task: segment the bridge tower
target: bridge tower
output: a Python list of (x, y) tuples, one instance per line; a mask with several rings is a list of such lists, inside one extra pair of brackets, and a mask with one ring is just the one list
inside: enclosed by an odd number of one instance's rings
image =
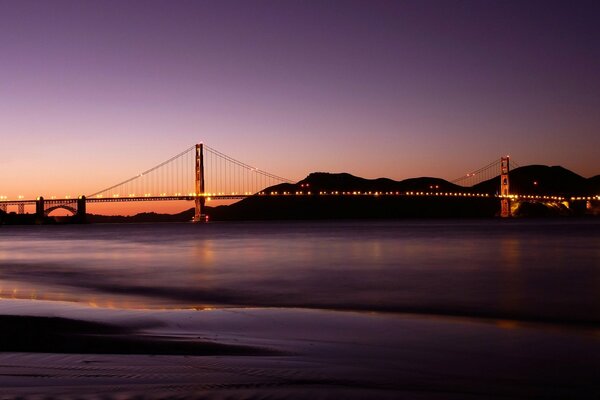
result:
[(77, 211), (74, 217), (75, 221), (78, 223), (85, 223), (86, 221), (86, 196), (82, 195), (77, 200)]
[(45, 203), (44, 198), (41, 196), (36, 199), (36, 218), (40, 221), (44, 220), (45, 214)]
[(500, 164), (500, 180), (501, 178), (500, 186), (501, 208), (501, 217), (509, 217), (511, 216), (509, 192), (509, 156), (501, 157)]
[(205, 199), (204, 195), (205, 191), (204, 170), (203, 149), (203, 144), (196, 144), (195, 161), (195, 213), (193, 221), (195, 222), (199, 222), (203, 221), (203, 217), (202, 212), (204, 208), (205, 204)]

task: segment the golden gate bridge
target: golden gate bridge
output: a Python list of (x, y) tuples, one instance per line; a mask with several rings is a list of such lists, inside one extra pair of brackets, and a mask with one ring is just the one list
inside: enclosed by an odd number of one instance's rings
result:
[[(451, 181), (451, 183), (464, 187), (464, 191), (445, 192), (433, 189), (429, 191), (385, 192), (336, 191), (312, 193), (308, 190), (294, 191), (276, 190), (277, 185), (285, 183), (293, 184), (293, 181), (257, 168), (233, 158), (203, 143), (192, 146), (163, 162), (143, 172), (116, 184), (89, 194), (76, 197), (52, 198), (39, 197), (35, 199), (10, 199), (0, 195), (0, 211), (8, 212), (10, 207), (17, 207), (17, 214), (25, 214), (25, 206), (35, 206), (36, 218), (43, 219), (56, 209), (64, 209), (73, 214), (76, 219), (85, 220), (87, 203), (159, 201), (178, 200), (193, 201), (195, 206), (194, 222), (204, 221), (203, 209), (207, 200), (228, 200), (241, 199), (252, 196), (287, 196), (320, 195), (353, 196), (359, 195), (378, 196), (401, 196), (498, 197), (501, 204), (501, 216), (510, 216), (510, 201), (524, 198), (560, 201), (566, 200), (559, 196), (525, 195), (511, 194), (509, 188), (509, 177), (510, 165), (519, 165), (507, 157), (502, 157), (483, 167)], [(496, 193), (478, 193), (466, 187), (500, 176), (499, 189)]]

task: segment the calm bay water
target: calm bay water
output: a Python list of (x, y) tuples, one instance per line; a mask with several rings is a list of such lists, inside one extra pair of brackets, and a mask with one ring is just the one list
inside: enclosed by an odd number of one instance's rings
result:
[(65, 226), (0, 226), (0, 297), (40, 300), (62, 300), (115, 308), (241, 307), (302, 307), (370, 311), (409, 312), (448, 315), (462, 315), (538, 321), (600, 323), (600, 220), (560, 220), (392, 221), (264, 222), (192, 224), (136, 224)]

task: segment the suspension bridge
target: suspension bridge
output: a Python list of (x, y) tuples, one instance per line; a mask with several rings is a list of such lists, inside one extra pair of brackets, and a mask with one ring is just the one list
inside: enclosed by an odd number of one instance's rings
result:
[[(504, 157), (452, 181), (452, 183), (465, 189), (460, 191), (443, 191), (436, 187), (431, 186), (428, 191), (365, 191), (325, 191), (311, 192), (308, 188), (299, 191), (271, 190), (283, 183), (294, 184), (291, 180), (265, 171), (235, 159), (205, 144), (196, 144), (163, 162), (143, 172), (116, 184), (89, 194), (76, 197), (23, 199), (20, 195), (18, 199), (10, 199), (0, 195), (0, 211), (8, 212), (10, 207), (17, 207), (17, 214), (25, 214), (25, 206), (35, 206), (35, 216), (41, 221), (56, 209), (64, 209), (73, 214), (75, 220), (84, 222), (86, 213), (86, 207), (89, 203), (168, 201), (176, 200), (193, 201), (195, 206), (194, 221), (199, 222), (207, 219), (203, 212), (207, 200), (230, 200), (241, 199), (252, 196), (294, 196), (317, 195), (354, 196), (358, 195), (377, 196), (390, 196), (487, 197), (494, 196), (500, 198), (501, 216), (510, 216), (510, 202), (522, 198), (535, 198), (560, 201), (565, 199), (559, 196), (521, 195), (511, 194), (509, 190), (509, 157)], [(500, 180), (495, 193), (473, 191), (477, 184), (499, 176)]]
[(35, 206), (36, 217), (42, 218), (47, 216), (56, 209), (65, 209), (81, 220), (85, 218), (87, 204), (94, 203), (120, 202), (163, 201), (182, 200), (195, 202), (195, 211), (194, 222), (205, 219), (202, 211), (207, 200), (228, 200), (241, 199), (249, 196), (264, 194), (263, 189), (282, 183), (292, 183), (291, 180), (275, 175), (237, 160), (204, 144), (196, 144), (163, 162), (143, 172), (116, 184), (89, 194), (73, 198), (39, 197), (35, 199), (12, 199), (0, 198), (0, 210), (6, 212), (10, 206), (17, 207), (18, 214), (24, 214), (26, 206)]

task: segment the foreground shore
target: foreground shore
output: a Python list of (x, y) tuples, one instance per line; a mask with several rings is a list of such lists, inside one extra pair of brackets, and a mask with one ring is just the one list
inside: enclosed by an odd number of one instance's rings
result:
[(58, 302), (15, 300), (0, 300), (0, 322), (3, 327), (0, 361), (0, 398), (155, 399), (173, 398), (240, 399), (274, 398), (279, 399), (361, 399), (365, 398), (396, 399), (579, 398), (596, 398), (600, 393), (600, 341), (597, 328), (539, 324), (524, 324), (508, 321), (393, 314), (342, 312), (294, 309), (118, 310), (87, 307)]

